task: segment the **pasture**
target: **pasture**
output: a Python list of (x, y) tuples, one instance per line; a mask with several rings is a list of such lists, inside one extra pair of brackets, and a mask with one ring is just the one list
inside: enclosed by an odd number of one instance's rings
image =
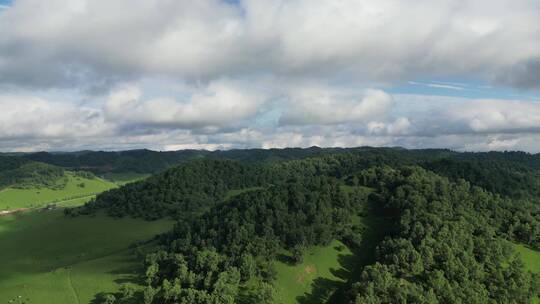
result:
[(90, 303), (98, 292), (112, 292), (117, 290), (120, 282), (129, 282), (134, 280), (138, 265), (133, 252), (129, 247), (133, 242), (150, 240), (154, 236), (172, 228), (172, 221), (165, 220), (148, 222), (143, 220), (126, 218), (116, 219), (102, 215), (71, 218), (64, 216), (61, 210), (24, 212), (0, 217), (0, 259), (3, 264), (0, 268), (0, 303), (6, 303), (19, 297), (29, 303), (49, 304), (68, 303)]
[(51, 203), (55, 203), (62, 206), (73, 206), (80, 205), (92, 198), (96, 194), (117, 187), (116, 184), (99, 178), (89, 179), (76, 176), (66, 171), (68, 180), (66, 186), (60, 190), (55, 190), (47, 188), (38, 188), (22, 189), (8, 188), (0, 191), (0, 211), (5, 210), (11, 210), (23, 208), (35, 208), (44, 206)]

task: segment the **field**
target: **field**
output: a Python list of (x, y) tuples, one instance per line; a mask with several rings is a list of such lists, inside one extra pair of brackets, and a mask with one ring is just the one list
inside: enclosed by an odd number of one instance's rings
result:
[(134, 242), (149, 240), (155, 235), (172, 228), (172, 221), (158, 221), (148, 222), (136, 219), (115, 219), (100, 215), (92, 217), (86, 216), (73, 218), (65, 217), (60, 209), (53, 211), (32, 211), (0, 217), (0, 259), (3, 264), (0, 269), (0, 303), (6, 303), (21, 296), (28, 303), (52, 304), (65, 303), (90, 303), (100, 291), (110, 292), (117, 290), (120, 282), (127, 282), (134, 279), (134, 272), (137, 268), (132, 251), (127, 247)]
[(96, 194), (118, 186), (111, 182), (99, 178), (89, 179), (75, 176), (66, 172), (68, 181), (64, 189), (58, 190), (54, 190), (46, 188), (22, 189), (16, 189), (10, 188), (0, 191), (0, 210), (10, 210), (22, 208), (32, 208), (44, 206), (50, 203), (57, 203), (58, 205), (71, 206), (80, 205), (91, 198)]

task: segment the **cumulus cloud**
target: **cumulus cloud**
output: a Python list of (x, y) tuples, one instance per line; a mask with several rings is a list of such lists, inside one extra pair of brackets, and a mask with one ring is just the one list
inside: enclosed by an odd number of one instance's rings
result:
[(53, 102), (43, 99), (30, 96), (26, 96), (5, 94), (0, 94), (0, 139), (4, 140), (18, 138), (45, 138), (43, 139), (70, 137), (87, 137), (107, 134), (110, 130), (108, 125), (104, 120), (100, 111), (91, 108), (81, 107), (68, 103), (62, 102)]
[(389, 123), (374, 121), (368, 123), (367, 125), (368, 133), (378, 135), (405, 135), (409, 132), (411, 127), (411, 123), (408, 118), (404, 117), (400, 117), (394, 121)]
[[(395, 95), (396, 111), (408, 115), (409, 123), (409, 133), (424, 136), (435, 136), (445, 134), (473, 134), (480, 133), (485, 134), (526, 133), (536, 133), (540, 131), (540, 103), (536, 101), (492, 99), (476, 99), (442, 96), (416, 95)], [(377, 130), (376, 125), (371, 128)]]
[(224, 83), (216, 82), (188, 96), (183, 100), (178, 100), (174, 98), (159, 98), (143, 100), (141, 91), (136, 87), (126, 87), (112, 93), (106, 102), (105, 113), (107, 118), (120, 124), (155, 126), (190, 129), (197, 128), (225, 127), (237, 124), (253, 116), (258, 112), (259, 108), (265, 101), (266, 96), (247, 90), (240, 90)]
[(280, 119), (280, 124), (285, 125), (328, 124), (359, 123), (364, 123), (385, 115), (392, 106), (392, 100), (391, 96), (384, 92), (379, 90), (368, 90), (359, 96), (351, 96), (345, 95), (340, 91), (334, 91), (326, 89), (303, 88), (295, 91), (288, 97), (290, 105)]
[[(397, 81), (405, 76), (410, 78), (449, 75), (475, 75), (488, 79), (496, 79), (516, 85), (538, 86), (536, 75), (535, 60), (540, 53), (540, 8), (535, 0), (516, 1), (508, 0), (477, 1), (423, 0), (419, 1), (377, 0), (362, 1), (252, 0), (233, 4), (220, 0), (180, 1), (106, 0), (16, 0), (13, 6), (0, 12), (0, 82), (42, 86), (101, 86), (120, 80), (165, 75), (193, 80), (267, 73), (284, 77), (315, 77), (388, 82)], [(512, 67), (520, 63), (524, 66), (516, 71)]]
[(492, 100), (477, 100), (466, 103), (466, 105), (455, 106), (448, 110), (443, 117), (449, 119), (451, 123), (462, 123), (468, 127), (472, 132), (494, 133), (538, 131), (540, 130), (540, 104), (535, 102)]

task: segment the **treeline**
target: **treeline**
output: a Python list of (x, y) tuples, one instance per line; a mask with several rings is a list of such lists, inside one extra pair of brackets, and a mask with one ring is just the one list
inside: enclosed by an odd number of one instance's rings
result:
[(173, 166), (202, 158), (209, 159), (224, 159), (250, 163), (257, 162), (272, 162), (306, 158), (325, 154), (346, 152), (349, 149), (323, 149), (314, 147), (306, 149), (295, 148), (281, 149), (257, 149), (220, 151), (190, 150), (170, 151), (162, 152), (147, 150), (137, 150), (114, 152), (92, 151), (85, 151), (69, 153), (51, 153), (43, 152), (27, 154), (21, 156), (25, 159), (46, 163), (66, 168), (72, 170), (80, 170), (91, 171), (98, 174), (110, 172), (123, 173), (127, 172), (140, 173), (156, 173), (161, 172)]

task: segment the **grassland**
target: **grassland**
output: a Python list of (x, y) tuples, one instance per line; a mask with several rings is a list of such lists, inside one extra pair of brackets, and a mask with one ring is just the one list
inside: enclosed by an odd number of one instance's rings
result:
[(68, 172), (67, 177), (68, 180), (66, 186), (60, 190), (55, 190), (47, 188), (20, 189), (8, 188), (0, 191), (0, 210), (10, 210), (24, 208), (34, 208), (44, 206), (50, 203), (56, 203), (65, 206), (73, 206), (82, 204), (90, 199), (96, 194), (118, 186), (116, 184), (99, 178), (89, 179), (76, 176)]
[(295, 303), (306, 304), (331, 303), (344, 303), (344, 293), (351, 279), (358, 277), (364, 266), (372, 263), (375, 257), (375, 248), (382, 239), (388, 226), (385, 218), (370, 216), (358, 218), (359, 223), (364, 227), (361, 246), (352, 250), (340, 242), (336, 240), (327, 246), (310, 248), (304, 256), (302, 264), (291, 265), (284, 259), (276, 263), (277, 277), (276, 283), (277, 295), (276, 304), (291, 304)]
[[(540, 251), (535, 250), (521, 244), (515, 244), (514, 246), (515, 250), (519, 253), (524, 263), (526, 268), (530, 271), (534, 273), (540, 273)], [(537, 297), (533, 303), (540, 303), (540, 298)]]
[(65, 217), (59, 209), (52, 211), (32, 211), (0, 217), (0, 260), (3, 264), (0, 268), (0, 303), (7, 303), (14, 298), (28, 299), (27, 303), (53, 304), (72, 303), (90, 303), (99, 291), (111, 292), (117, 290), (119, 283), (132, 281), (136, 278), (133, 272), (138, 269), (132, 251), (127, 248), (134, 242), (147, 240), (158, 234), (171, 228), (172, 221), (158, 221), (148, 222), (136, 219), (115, 219), (101, 215), (92, 217), (86, 216), (73, 218)]
[[(352, 258), (354, 254), (344, 245), (338, 241), (334, 241), (330, 245), (323, 247), (316, 247), (310, 248), (303, 258), (303, 262), (297, 265), (291, 265), (284, 261), (280, 261), (276, 263), (277, 277), (276, 284), (277, 292), (276, 303), (284, 304), (295, 303), (321, 303), (325, 300), (342, 284), (346, 281), (346, 270), (342, 268), (340, 261)], [(316, 294), (312, 294), (314, 289), (318, 290)]]

